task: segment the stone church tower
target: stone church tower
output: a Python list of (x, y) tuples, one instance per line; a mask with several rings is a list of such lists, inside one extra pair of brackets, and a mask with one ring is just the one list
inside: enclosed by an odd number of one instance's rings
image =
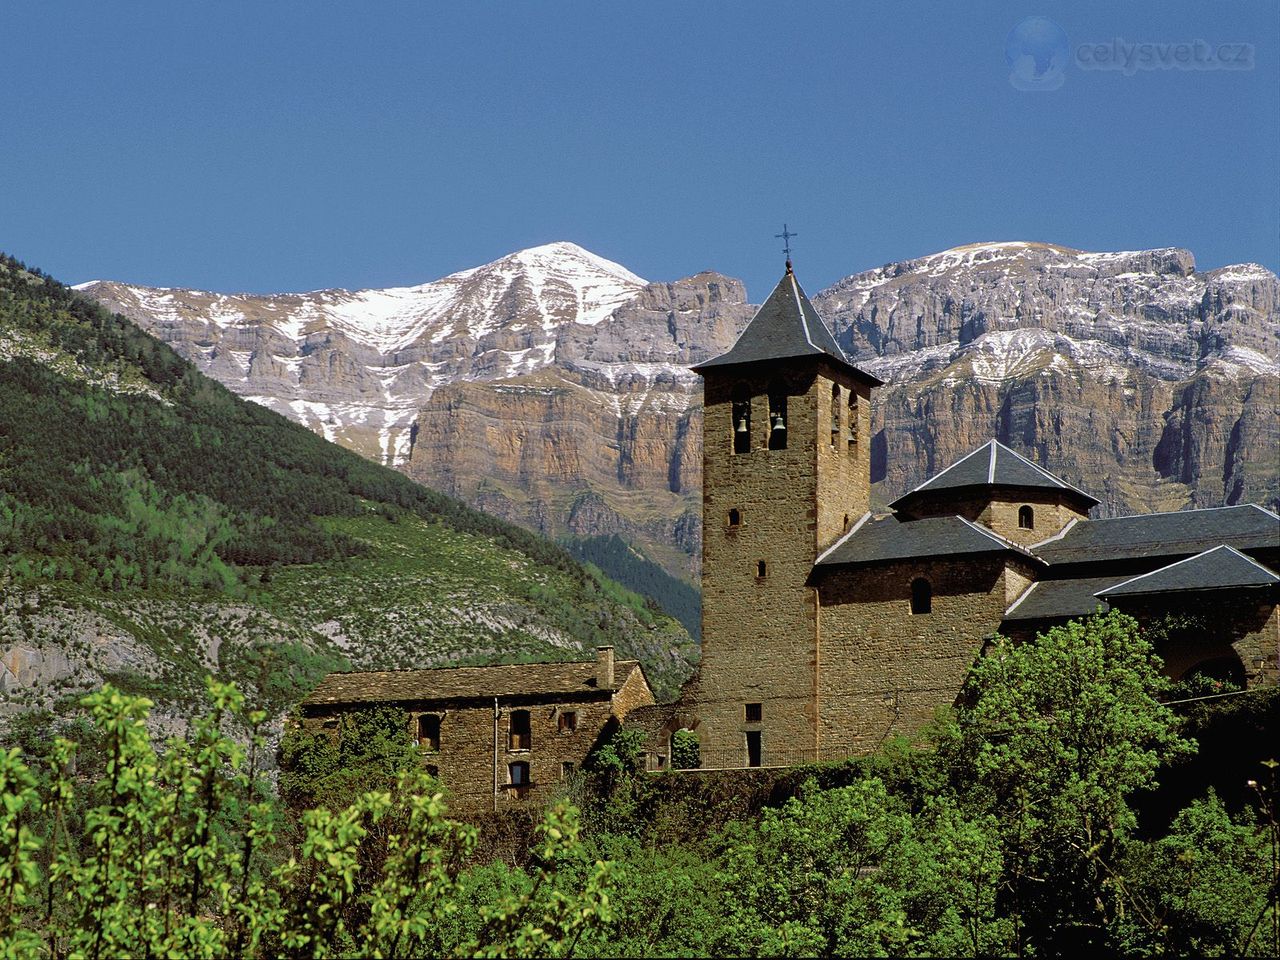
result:
[(704, 379), (701, 724), (703, 766), (709, 768), (784, 764), (816, 759), (819, 743), (819, 670), (818, 595), (809, 583), (816, 559), (868, 511), (870, 478), (870, 395), (880, 381), (852, 365), (803, 292), (788, 262), (786, 273), (729, 352), (694, 368)]

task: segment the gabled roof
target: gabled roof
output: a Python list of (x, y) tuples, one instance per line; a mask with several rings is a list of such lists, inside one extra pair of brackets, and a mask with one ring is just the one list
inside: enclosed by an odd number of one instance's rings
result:
[(691, 368), (700, 373), (706, 369), (761, 361), (808, 357), (826, 357), (844, 366), (873, 386), (881, 384), (880, 380), (854, 366), (837, 343), (831, 332), (813, 307), (788, 266), (788, 270), (728, 352)]
[(1072, 525), (1061, 535), (1030, 547), (1033, 553), (1051, 564), (1061, 564), (1168, 556), (1172, 558), (1197, 554), (1224, 543), (1240, 550), (1267, 549), (1280, 550), (1280, 516), (1253, 503), (1235, 506), (1082, 521)]
[(892, 503), (889, 507), (897, 509), (923, 495), (935, 492), (949, 492), (978, 487), (999, 487), (1052, 490), (1070, 494), (1074, 500), (1087, 502), (1088, 507), (1099, 503), (1097, 499), (1060, 479), (996, 440), (991, 440), (938, 473)]
[(1098, 597), (1098, 592), (1116, 583), (1117, 577), (1113, 575), (1106, 577), (1040, 581), (1030, 586), (1006, 611), (1003, 618), (1005, 622), (1013, 622), (1050, 619), (1067, 619), (1090, 615), (1100, 608), (1105, 611), (1108, 607), (1107, 603)]
[(1227, 545), (1220, 545), (1191, 557), (1099, 590), (1097, 595), (1108, 598), (1196, 591), (1272, 588), (1280, 584), (1280, 577), (1266, 567)]
[(513, 696), (544, 697), (597, 694), (604, 698), (619, 690), (640, 666), (637, 660), (615, 661), (613, 690), (599, 691), (596, 685), (596, 660), (586, 662), (544, 663), (391, 671), (337, 672), (328, 674), (302, 703), (306, 706), (384, 702), (482, 699)]
[(1012, 552), (1031, 559), (1032, 555), (1023, 548), (988, 529), (958, 516), (938, 517), (906, 521), (894, 516), (871, 518), (863, 518), (851, 531), (819, 557), (814, 566), (825, 566), (875, 563), (894, 560)]

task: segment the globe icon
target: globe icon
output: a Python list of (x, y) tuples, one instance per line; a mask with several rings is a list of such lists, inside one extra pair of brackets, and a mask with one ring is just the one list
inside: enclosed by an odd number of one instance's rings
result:
[(1068, 39), (1063, 29), (1054, 21), (1044, 17), (1031, 17), (1023, 20), (1013, 28), (1006, 39), (1005, 55), (1010, 71), (1010, 84), (1019, 90), (1040, 91), (1055, 90), (1062, 86), (1065, 78), (1065, 69), (1070, 56)]

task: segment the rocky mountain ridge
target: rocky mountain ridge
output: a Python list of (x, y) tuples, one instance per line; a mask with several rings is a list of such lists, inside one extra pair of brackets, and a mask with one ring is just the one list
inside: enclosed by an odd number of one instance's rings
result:
[[(236, 391), (300, 420), (326, 436), (492, 512), (548, 534), (624, 535), (674, 571), (695, 575), (700, 531), (700, 384), (687, 366), (727, 350), (753, 313), (741, 282), (709, 271), (671, 283), (651, 283), (572, 244), (556, 243), (515, 254), (430, 284), (396, 290), (248, 297), (92, 283), (83, 290), (134, 319)], [(853, 358), (886, 381), (874, 404), (873, 475), (882, 503), (994, 436), (1093, 492), (1110, 514), (1280, 497), (1280, 324), (1277, 320), (1280, 280), (1256, 263), (1197, 272), (1191, 252), (1175, 249), (1090, 254), (1047, 243), (977, 243), (851, 275), (811, 298)]]

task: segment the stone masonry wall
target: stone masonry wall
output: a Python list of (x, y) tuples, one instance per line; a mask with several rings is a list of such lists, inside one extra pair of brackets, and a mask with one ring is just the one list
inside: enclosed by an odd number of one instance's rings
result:
[[(1087, 519), (1087, 512), (1081, 512), (1066, 502), (1062, 496), (1051, 491), (998, 489), (992, 494), (964, 495), (950, 498), (939, 495), (909, 510), (911, 516), (921, 518), (925, 517), (958, 515), (973, 522), (983, 524), (1001, 536), (1023, 546), (1029, 546), (1055, 536), (1073, 519)], [(1023, 505), (1033, 508), (1034, 526), (1030, 529), (1021, 529), (1018, 524), (1018, 512)]]
[(1190, 636), (1177, 636), (1170, 642), (1157, 643), (1156, 652), (1164, 661), (1167, 675), (1176, 680), (1198, 665), (1214, 659), (1233, 656), (1239, 659), (1248, 687), (1274, 686), (1280, 681), (1280, 607), (1273, 598), (1261, 597), (1254, 591), (1216, 591), (1197, 600), (1183, 597), (1117, 598), (1116, 606), (1143, 624), (1157, 623), (1168, 615), (1187, 617), (1193, 621), (1207, 621), (1211, 628), (1203, 635), (1197, 630)]
[[(821, 752), (823, 760), (871, 751), (891, 735), (916, 735), (940, 706), (953, 703), (987, 637), (998, 630), (1004, 610), (1030, 581), (1030, 570), (1001, 556), (903, 561), (866, 568), (839, 568), (823, 575), (819, 585)], [(911, 614), (911, 583), (921, 576), (932, 585), (932, 608), (929, 614)]]
[[(498, 773), (497, 809), (547, 801), (560, 788), (566, 762), (579, 767), (606, 726), (614, 719), (614, 708), (607, 699), (584, 701), (499, 702), (498, 729), (495, 758), (494, 703), (458, 703), (450, 705), (431, 703), (404, 704), (405, 721), (411, 735), (416, 738), (419, 715), (433, 714), (441, 717), (439, 751), (422, 749), (423, 766), (434, 767), (445, 790), (451, 813), (462, 818), (494, 809), (494, 770)], [(528, 749), (512, 749), (509, 739), (511, 715), (514, 710), (530, 711), (530, 744)], [(509, 785), (509, 764), (520, 761), (529, 763), (531, 787), (518, 792)], [(303, 725), (314, 733), (325, 728), (325, 720), (335, 718), (340, 711), (308, 717)], [(576, 731), (560, 732), (558, 721), (561, 711), (577, 711)]]

